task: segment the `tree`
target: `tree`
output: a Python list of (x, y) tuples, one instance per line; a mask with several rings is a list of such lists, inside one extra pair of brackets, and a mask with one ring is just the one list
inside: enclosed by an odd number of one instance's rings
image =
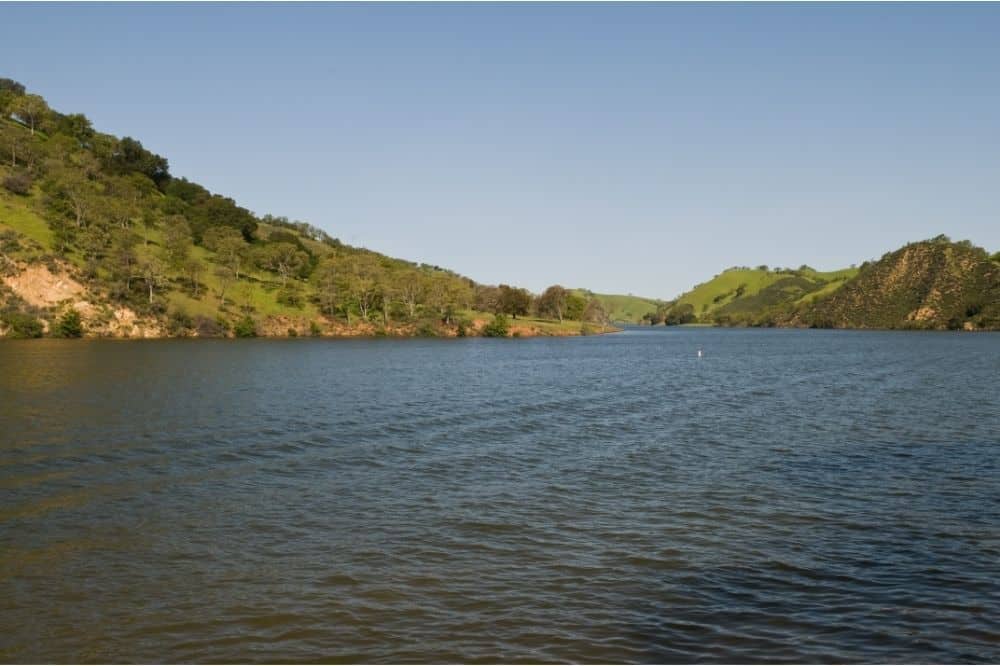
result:
[(592, 298), (588, 303), (583, 313), (582, 320), (587, 322), (591, 322), (605, 324), (609, 323), (610, 318), (606, 310), (599, 300)]
[(170, 180), (168, 160), (149, 151), (138, 141), (129, 137), (123, 137), (113, 149), (108, 161), (109, 172), (116, 174), (128, 174), (136, 172), (144, 175), (159, 187)]
[(225, 303), (225, 297), (227, 289), (232, 283), (234, 276), (233, 272), (228, 267), (220, 266), (213, 272), (218, 285), (218, 289), (219, 307), (221, 308)]
[(546, 289), (538, 299), (537, 304), (537, 309), (539, 316), (556, 319), (562, 322), (564, 317), (569, 293), (565, 288), (559, 285), (553, 285)]
[(140, 264), (140, 270), (139, 275), (145, 284), (148, 294), (148, 301), (151, 306), (154, 300), (154, 294), (155, 290), (161, 287), (166, 280), (166, 274), (165, 267), (162, 261), (155, 257), (149, 257)]
[(63, 315), (57, 323), (54, 332), (56, 337), (69, 338), (81, 338), (83, 331), (83, 327), (80, 313), (74, 309), (69, 309)]
[(90, 260), (95, 262), (105, 256), (109, 247), (112, 243), (112, 239), (109, 234), (107, 229), (102, 226), (95, 225), (82, 229), (79, 233), (77, 239), (77, 244), (85, 259)]
[(398, 277), (399, 283), (398, 282), (397, 292), (400, 298), (407, 309), (410, 319), (415, 318), (417, 307), (425, 297), (426, 285), (423, 274), (417, 269), (413, 269), (405, 272)]
[(695, 322), (697, 319), (694, 312), (694, 306), (687, 303), (681, 303), (673, 306), (667, 311), (664, 323), (669, 326), (687, 324)]
[(31, 135), (34, 136), (36, 128), (50, 112), (48, 105), (41, 96), (32, 94), (25, 94), (15, 99), (12, 108), (13, 114), (20, 120), (29, 127)]
[(92, 215), (102, 202), (96, 183), (78, 170), (70, 168), (63, 168), (51, 173), (43, 185), (43, 189), (47, 191), (49, 207), (55, 211), (70, 215), (74, 219), (77, 228), (82, 228), (88, 223)]
[(309, 262), (309, 256), (292, 243), (280, 242), (276, 243), (269, 243), (258, 248), (255, 254), (255, 261), (259, 267), (268, 270), (278, 273), (281, 278), (281, 287), (285, 286), (288, 278), (303, 268)]
[(25, 95), (26, 90), (24, 85), (10, 78), (0, 78), (0, 92), (7, 92), (19, 97)]
[(495, 286), (483, 285), (476, 285), (474, 289), (474, 309), (483, 312), (493, 312), (494, 314), (502, 312), (499, 288)]
[(398, 275), (390, 269), (383, 269), (377, 274), (376, 279), (379, 305), (381, 306), (383, 321), (383, 325), (389, 326), (390, 312), (400, 290), (399, 289), (400, 280)]
[(0, 120), (8, 118), (13, 110), (14, 104), (18, 96), (11, 91), (7, 90), (0, 90)]
[(30, 168), (33, 166), (35, 150), (31, 140), (23, 131), (21, 128), (0, 128), (0, 137), (3, 153), (5, 157), (9, 154), (11, 167), (16, 168), (19, 164), (19, 159), (23, 166)]
[(0, 78), (0, 120), (8, 118), (12, 112), (16, 100), (25, 94), (25, 87), (16, 81), (8, 78)]
[(60, 133), (73, 138), (81, 145), (84, 145), (93, 137), (95, 133), (89, 119), (83, 114), (58, 115), (54, 124), (56, 132)]
[(200, 297), (200, 280), (204, 270), (204, 266), (201, 260), (196, 257), (190, 257), (183, 263), (183, 270), (190, 281), (193, 295), (196, 299)]
[(138, 258), (135, 251), (138, 239), (131, 231), (118, 229), (112, 236), (112, 245), (110, 255), (112, 278), (125, 285), (120, 291), (123, 297), (131, 293), (132, 281), (137, 273)]
[(186, 220), (181, 216), (172, 216), (166, 220), (163, 232), (163, 245), (168, 263), (173, 270), (181, 270), (185, 265), (189, 257), (191, 242), (191, 230)]
[(215, 195), (203, 199), (199, 198), (191, 203), (187, 215), (191, 223), (195, 241), (201, 243), (203, 231), (213, 226), (226, 226), (231, 227), (239, 231), (246, 242), (252, 242), (257, 228), (256, 219), (247, 209), (237, 206), (233, 200)]
[(453, 275), (440, 271), (434, 271), (425, 275), (426, 292), (425, 299), (426, 304), (439, 314), (444, 324), (451, 324), (456, 311), (467, 306), (473, 299), (472, 290), (465, 282)]
[(352, 256), (345, 261), (339, 276), (339, 289), (350, 299), (344, 308), (350, 324), (350, 305), (356, 306), (363, 319), (368, 320), (372, 309), (377, 305), (379, 294), (379, 279), (382, 268), (376, 256), (365, 253), (358, 255)]
[(527, 290), (519, 288), (512, 287), (508, 285), (502, 284), (498, 286), (499, 292), (499, 306), (502, 313), (510, 315), (515, 319), (519, 315), (527, 315), (532, 305), (532, 296)]
[(332, 257), (324, 260), (318, 267), (315, 274), (315, 282), (321, 313), (328, 315), (334, 315), (340, 304), (339, 298), (340, 294), (338, 287), (339, 270), (335, 261)]
[(215, 252), (218, 261), (232, 270), (235, 279), (239, 279), (242, 267), (246, 260), (249, 252), (249, 248), (239, 231), (230, 227), (218, 226), (207, 229), (203, 237), (203, 243), (205, 247)]
[(587, 299), (570, 291), (566, 297), (566, 301), (564, 317), (571, 320), (582, 320), (584, 312), (587, 306)]

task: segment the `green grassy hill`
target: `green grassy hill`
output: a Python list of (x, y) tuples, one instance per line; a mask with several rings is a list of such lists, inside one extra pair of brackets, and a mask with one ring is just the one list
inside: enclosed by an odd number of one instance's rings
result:
[(711, 323), (728, 326), (797, 326), (847, 328), (920, 329), (1000, 329), (1000, 254), (992, 255), (966, 241), (955, 243), (943, 235), (934, 239), (909, 244), (861, 267), (829, 272), (819, 272), (805, 266), (798, 269), (736, 268), (730, 269), (697, 286), (658, 312), (658, 323)]
[(857, 273), (856, 269), (821, 272), (805, 266), (795, 269), (771, 269), (762, 266), (757, 268), (735, 267), (727, 270), (678, 297), (667, 309), (661, 311), (661, 317), (672, 323), (717, 323), (727, 325), (759, 325), (777, 311), (821, 294), (833, 293)]
[(574, 293), (589, 299), (592, 298), (597, 300), (608, 314), (611, 321), (621, 323), (642, 323), (644, 315), (655, 310), (666, 302), (655, 299), (645, 298), (632, 295), (610, 294), (600, 294), (584, 289), (574, 289)]
[(580, 334), (607, 330), (604, 311), (587, 301), (559, 321), (524, 317), (535, 310), (536, 297), (517, 287), (483, 285), (446, 269), (398, 259), (345, 244), (309, 224), (251, 212), (226, 197), (170, 173), (168, 160), (145, 149), (138, 140), (96, 132), (84, 115), (58, 113), (15, 81), (0, 78), (0, 336), (35, 337), (44, 333), (74, 335), (84, 332), (90, 335), (127, 336), (312, 335), (476, 335), (498, 314), (523, 317), (509, 327), (513, 335)]

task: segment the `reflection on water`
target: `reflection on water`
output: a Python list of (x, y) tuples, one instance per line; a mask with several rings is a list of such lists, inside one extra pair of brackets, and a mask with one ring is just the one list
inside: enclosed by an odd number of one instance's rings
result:
[(0, 343), (0, 659), (6, 661), (797, 661), (999, 661), (1000, 445), (1000, 335), (646, 328), (612, 336), (560, 340), (170, 341), (147, 342), (31, 341)]

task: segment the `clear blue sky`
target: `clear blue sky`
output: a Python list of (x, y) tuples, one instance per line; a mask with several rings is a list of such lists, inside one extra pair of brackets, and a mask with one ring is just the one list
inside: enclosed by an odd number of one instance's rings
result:
[(725, 5), (631, 4), (90, 5), (0, 5), (0, 75), (20, 80), (63, 112), (84, 112), (100, 130), (134, 137), (169, 159), (173, 173), (191, 178), (255, 211), (310, 221), (343, 240), (397, 256), (447, 266), (483, 282), (513, 282), (537, 291), (552, 283), (669, 298), (732, 264), (809, 265), (828, 270), (873, 258), (904, 243), (943, 233), (1000, 250), (1000, 5), (808, 4)]

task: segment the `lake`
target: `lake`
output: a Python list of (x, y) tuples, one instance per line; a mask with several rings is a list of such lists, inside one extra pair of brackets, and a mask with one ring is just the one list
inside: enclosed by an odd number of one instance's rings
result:
[(506, 340), (7, 341), (0, 344), (0, 656), (6, 662), (392, 661), (674, 662), (1000, 662), (1000, 334), (649, 328), (598, 337)]

